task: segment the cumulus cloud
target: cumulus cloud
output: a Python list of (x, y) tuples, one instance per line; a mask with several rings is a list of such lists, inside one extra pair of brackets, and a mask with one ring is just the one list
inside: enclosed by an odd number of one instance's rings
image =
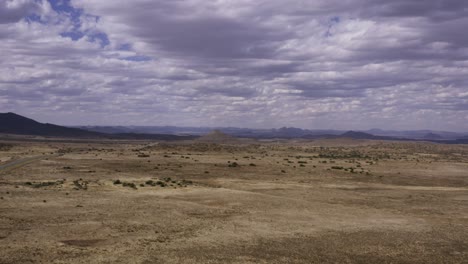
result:
[(40, 5), (32, 0), (6, 0), (1, 2), (0, 3), (0, 24), (12, 23), (17, 22), (21, 19), (30, 14), (32, 14), (40, 9)]
[(413, 129), (420, 128), (468, 130), (467, 96), (468, 52), (468, 37), (463, 33), (468, 21), (468, 2), (461, 0), (407, 0), (387, 1), (381, 0), (257, 1), (219, 1), (183, 0), (179, 1), (121, 0), (7, 0), (0, 3), (0, 48), (3, 52), (0, 56), (0, 111), (14, 111), (46, 121), (67, 124), (191, 125), (261, 127), (295, 126), (307, 128), (330, 128), (351, 129), (370, 128)]

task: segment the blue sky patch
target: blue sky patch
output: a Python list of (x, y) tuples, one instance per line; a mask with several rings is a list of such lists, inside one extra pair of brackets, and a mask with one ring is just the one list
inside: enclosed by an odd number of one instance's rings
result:
[(142, 55), (138, 55), (134, 56), (131, 56), (122, 58), (123, 60), (139, 62), (146, 61), (150, 61), (151, 59), (151, 57)]

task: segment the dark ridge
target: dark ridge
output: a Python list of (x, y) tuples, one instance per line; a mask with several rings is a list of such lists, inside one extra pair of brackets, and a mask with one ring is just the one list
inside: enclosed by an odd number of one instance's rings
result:
[(4, 134), (25, 135), (49, 137), (79, 138), (84, 139), (114, 139), (159, 140), (188, 140), (198, 138), (195, 136), (184, 136), (164, 134), (147, 134), (127, 133), (109, 134), (85, 130), (77, 128), (73, 128), (49, 124), (44, 124), (14, 113), (0, 113), (0, 133)]
[(443, 139), (443, 137), (437, 134), (433, 133), (426, 133), (428, 134), (424, 135), (423, 139), (434, 140), (438, 140)]
[(368, 133), (363, 132), (351, 131), (347, 131), (339, 136), (339, 137), (343, 137), (357, 139), (375, 139), (380, 137), (378, 137)]
[(339, 135), (306, 135), (301, 138), (308, 139), (329, 139), (344, 138), (361, 139), (378, 140), (401, 141), (423, 141), (444, 144), (468, 144), (468, 138), (463, 138), (451, 140), (442, 140), (441, 137), (436, 138), (418, 139), (401, 138), (395, 137), (381, 136), (377, 136), (363, 132), (349, 131)]
[(103, 134), (98, 133), (75, 128), (71, 128), (50, 124), (46, 124), (40, 123), (34, 120), (18, 115), (14, 113), (0, 113), (0, 133), (8, 134), (27, 135), (41, 136), (60, 137), (94, 138), (99, 137)]
[(368, 133), (356, 131), (348, 131), (344, 133), (339, 135), (323, 134), (325, 135), (306, 135), (301, 138), (308, 139), (330, 139), (341, 138), (362, 139), (383, 140), (403, 140), (400, 138), (389, 137), (383, 136), (376, 136)]
[(300, 138), (307, 139), (332, 139), (341, 137), (339, 135), (327, 134), (308, 134), (303, 136)]
[(124, 139), (129, 140), (127, 139), (136, 140), (165, 140), (169, 141), (182, 140), (191, 140), (199, 138), (199, 136), (189, 135), (182, 135), (160, 134), (148, 134), (128, 133), (120, 133), (116, 134), (106, 135), (106, 137), (114, 139)]

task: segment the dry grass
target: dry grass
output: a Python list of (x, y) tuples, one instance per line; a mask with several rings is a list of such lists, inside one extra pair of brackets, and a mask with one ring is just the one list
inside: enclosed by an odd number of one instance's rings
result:
[(22, 158), (62, 154), (0, 171), (0, 263), (337, 263), (466, 263), (468, 254), (468, 146), (407, 142), (388, 142), (353, 140), (322, 140), (318, 141), (242, 142), (230, 145), (222, 145), (210, 142), (153, 143), (137, 142), (8, 142), (9, 148), (0, 148), (0, 165)]

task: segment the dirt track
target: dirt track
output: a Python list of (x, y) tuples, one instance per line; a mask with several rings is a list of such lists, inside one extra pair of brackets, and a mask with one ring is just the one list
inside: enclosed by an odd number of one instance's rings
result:
[(0, 164), (0, 171), (2, 170), (20, 167), (33, 162), (45, 159), (56, 157), (58, 155), (51, 155), (47, 156), (39, 156), (24, 158), (11, 161), (8, 162), (4, 164)]

